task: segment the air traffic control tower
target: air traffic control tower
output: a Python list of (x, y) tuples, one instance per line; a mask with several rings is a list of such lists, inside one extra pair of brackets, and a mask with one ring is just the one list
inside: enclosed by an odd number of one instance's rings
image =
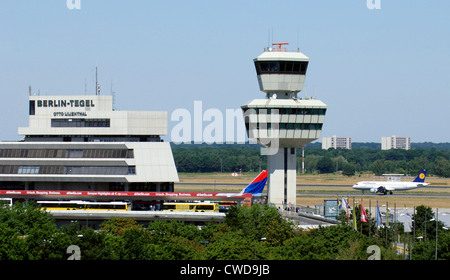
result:
[(320, 138), (323, 123), (324, 123), (327, 106), (322, 101), (310, 98), (300, 98), (296, 95), (302, 90), (309, 61), (309, 58), (299, 51), (291, 52), (282, 46), (288, 43), (275, 43), (273, 48), (268, 48), (254, 60), (260, 90), (266, 94), (266, 99), (255, 99), (248, 104), (241, 106), (249, 139), (255, 141), (264, 146), (262, 153), (267, 155), (268, 165), (268, 203), (281, 207), (283, 206), (296, 205), (296, 149), (301, 146)]

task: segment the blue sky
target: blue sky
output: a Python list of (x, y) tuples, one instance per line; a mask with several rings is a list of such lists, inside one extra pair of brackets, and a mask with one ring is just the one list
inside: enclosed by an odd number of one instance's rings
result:
[(66, 0), (0, 0), (0, 140), (18, 140), (17, 127), (27, 125), (28, 86), (44, 95), (81, 94), (94, 92), (94, 77), (95, 65), (99, 67), (99, 79), (103, 94), (110, 94), (111, 82), (116, 95), (116, 108), (123, 110), (166, 110), (170, 113), (177, 108), (193, 109), (194, 100), (202, 100), (204, 109), (215, 108), (222, 110), (239, 108), (253, 99), (265, 97), (259, 90), (252, 59), (262, 52), (268, 41), (269, 29), (273, 34), (273, 42), (288, 42), (310, 57), (305, 89), (299, 96), (314, 96), (327, 104), (328, 110), (322, 136), (350, 136), (354, 142), (380, 142), (382, 136), (410, 136), (413, 142), (449, 142), (450, 96), (450, 19), (450, 0), (421, 1), (403, 0), (381, 0), (381, 10), (367, 9), (366, 0), (308, 0), (184, 1), (168, 0), (164, 1), (80, 0), (81, 10), (67, 9)]

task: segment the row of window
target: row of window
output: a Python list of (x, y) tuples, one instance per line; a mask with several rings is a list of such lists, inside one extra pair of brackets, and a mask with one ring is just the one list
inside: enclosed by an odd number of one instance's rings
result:
[(307, 70), (308, 62), (292, 61), (255, 61), (255, 67), (258, 75), (265, 74), (292, 74), (305, 75)]
[[(278, 125), (277, 123), (279, 131), (280, 130), (290, 130), (294, 129), (299, 130), (322, 130), (322, 128), (323, 124), (318, 124), (310, 123), (312, 124), (302, 123), (279, 123)], [(268, 130), (277, 128), (273, 123), (266, 123), (262, 124), (258, 123), (255, 126), (256, 129), (268, 129)], [(250, 124), (246, 123), (247, 130), (249, 129), (249, 125)]]
[(133, 150), (123, 149), (0, 149), (0, 158), (133, 158), (134, 154)]
[(0, 174), (61, 174), (84, 175), (136, 175), (136, 166), (53, 166), (49, 165), (39, 166), (26, 166), (8, 165), (0, 166)]
[(72, 118), (70, 119), (51, 119), (51, 127), (110, 127), (110, 119), (83, 119)]
[[(129, 190), (132, 191), (156, 191), (157, 189), (157, 185), (156, 183), (148, 182), (140, 182), (136, 183), (130, 183), (129, 186)], [(165, 183), (160, 183), (159, 191), (173, 191), (175, 185), (171, 182), (163, 182)]]
[(326, 109), (324, 108), (266, 108), (250, 108), (245, 110), (244, 114), (270, 114), (291, 115), (325, 115), (326, 113)]

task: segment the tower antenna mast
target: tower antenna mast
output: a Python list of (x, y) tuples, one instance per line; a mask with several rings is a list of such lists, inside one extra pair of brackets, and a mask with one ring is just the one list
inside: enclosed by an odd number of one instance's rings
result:
[(95, 76), (96, 81), (95, 84), (96, 86), (95, 91), (95, 95), (100, 95), (100, 85), (98, 83), (98, 69), (96, 65)]

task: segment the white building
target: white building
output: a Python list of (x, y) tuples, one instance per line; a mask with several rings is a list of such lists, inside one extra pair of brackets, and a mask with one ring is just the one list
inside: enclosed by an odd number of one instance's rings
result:
[(29, 126), (18, 129), (20, 135), (24, 135), (24, 140), (17, 142), (0, 142), (0, 190), (49, 190), (72, 191), (173, 191), (173, 184), (179, 180), (170, 145), (162, 141), (160, 136), (167, 133), (167, 112), (159, 111), (114, 111), (112, 105), (112, 96), (88, 95), (77, 96), (29, 96)]
[(336, 149), (339, 148), (351, 150), (352, 146), (351, 137), (341, 137), (333, 136), (331, 137), (323, 137), (322, 140), (322, 149), (328, 150), (328, 149), (332, 148)]
[(256, 99), (241, 107), (244, 113), (244, 118), (248, 137), (265, 147), (264, 151), (267, 156), (268, 164), (268, 203), (281, 207), (296, 205), (296, 148), (320, 138), (327, 108), (326, 104), (319, 100), (298, 98), (296, 94), (302, 90), (309, 61), (308, 57), (299, 51), (289, 52), (280, 46), (286, 43), (280, 43), (276, 49), (269, 48), (254, 60), (260, 90), (266, 94), (266, 99)]
[(382, 137), (381, 142), (381, 150), (398, 149), (403, 149), (407, 150), (411, 149), (411, 146), (410, 137), (401, 137), (393, 135), (392, 137)]

